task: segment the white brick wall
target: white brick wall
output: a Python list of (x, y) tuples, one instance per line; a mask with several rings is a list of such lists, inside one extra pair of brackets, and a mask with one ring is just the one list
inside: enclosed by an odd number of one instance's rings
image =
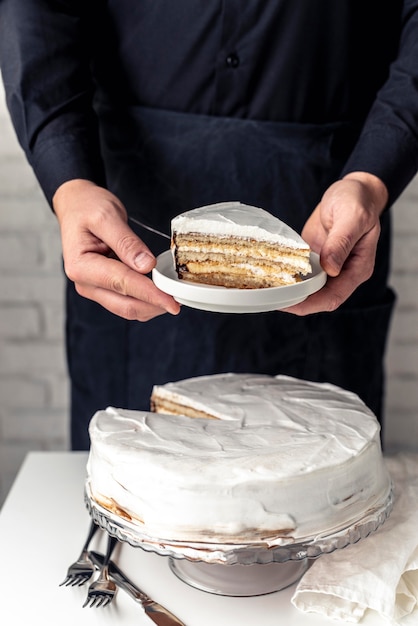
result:
[(388, 448), (397, 449), (401, 448), (418, 450), (418, 275), (418, 177), (416, 177), (402, 195), (394, 210), (394, 241), (392, 259), (392, 284), (398, 294), (398, 301), (393, 321), (387, 356), (387, 375), (388, 383), (386, 403), (386, 425), (385, 440)]
[(16, 140), (4, 103), (4, 93), (0, 82), (0, 506), (26, 453), (30, 450), (59, 450), (68, 448), (68, 390), (63, 338), (63, 276), (57, 223), (39, 189), (34, 176)]
[[(68, 448), (68, 389), (63, 340), (63, 280), (57, 224), (17, 143), (4, 104), (4, 95), (0, 81), (0, 506), (25, 455), (30, 450), (59, 450)], [(399, 298), (387, 355), (388, 375), (386, 449), (418, 449), (418, 279), (418, 177), (411, 184), (398, 203), (395, 213), (395, 238), (393, 256), (393, 283)]]

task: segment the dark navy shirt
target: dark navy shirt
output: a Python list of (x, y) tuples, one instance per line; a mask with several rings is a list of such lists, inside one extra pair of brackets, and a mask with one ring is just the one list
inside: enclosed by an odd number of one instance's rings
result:
[(60, 184), (72, 178), (85, 178), (104, 184), (99, 140), (96, 102), (103, 100), (123, 112), (123, 106), (137, 104), (156, 109), (215, 116), (319, 125), (343, 121), (364, 127), (342, 173), (358, 170), (373, 172), (387, 184), (392, 203), (418, 170), (418, 0), (45, 0), (0, 0), (0, 62), (10, 112), (18, 137), (49, 201)]

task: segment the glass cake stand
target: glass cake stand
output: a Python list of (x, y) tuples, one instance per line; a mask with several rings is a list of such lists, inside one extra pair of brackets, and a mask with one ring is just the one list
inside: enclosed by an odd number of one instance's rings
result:
[(195, 588), (215, 594), (229, 596), (250, 596), (263, 595), (284, 589), (299, 580), (306, 570), (310, 559), (314, 559), (362, 540), (381, 526), (389, 516), (393, 506), (394, 497), (392, 484), (383, 501), (347, 526), (329, 534), (319, 534), (301, 539), (296, 543), (287, 538), (273, 538), (267, 542), (257, 541), (240, 544), (190, 543), (166, 540), (149, 536), (141, 532), (141, 528), (127, 519), (104, 508), (93, 499), (88, 481), (85, 486), (85, 502), (91, 518), (104, 530), (121, 541), (133, 546), (168, 557), (170, 568), (179, 579)]

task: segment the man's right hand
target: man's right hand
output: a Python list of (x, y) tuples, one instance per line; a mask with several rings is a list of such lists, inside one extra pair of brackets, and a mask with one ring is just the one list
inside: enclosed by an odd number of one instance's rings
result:
[(95, 301), (113, 313), (129, 320), (147, 321), (166, 312), (176, 315), (180, 310), (180, 305), (170, 296), (159, 290), (148, 276), (155, 265), (156, 259), (149, 249), (127, 224), (127, 212), (119, 199), (107, 190), (87, 180), (77, 179), (65, 183), (58, 188), (53, 199), (53, 207), (60, 226), (65, 274), (74, 282), (77, 292), (82, 296)]

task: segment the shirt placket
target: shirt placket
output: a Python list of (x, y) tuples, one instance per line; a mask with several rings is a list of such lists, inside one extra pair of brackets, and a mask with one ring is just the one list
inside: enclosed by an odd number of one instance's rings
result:
[(240, 41), (245, 20), (245, 3), (239, 0), (222, 0), (221, 23), (221, 37), (219, 49), (216, 61), (214, 99), (212, 113), (216, 115), (232, 115), (238, 112), (242, 104), (242, 85), (240, 79), (240, 68), (242, 60), (240, 54)]

